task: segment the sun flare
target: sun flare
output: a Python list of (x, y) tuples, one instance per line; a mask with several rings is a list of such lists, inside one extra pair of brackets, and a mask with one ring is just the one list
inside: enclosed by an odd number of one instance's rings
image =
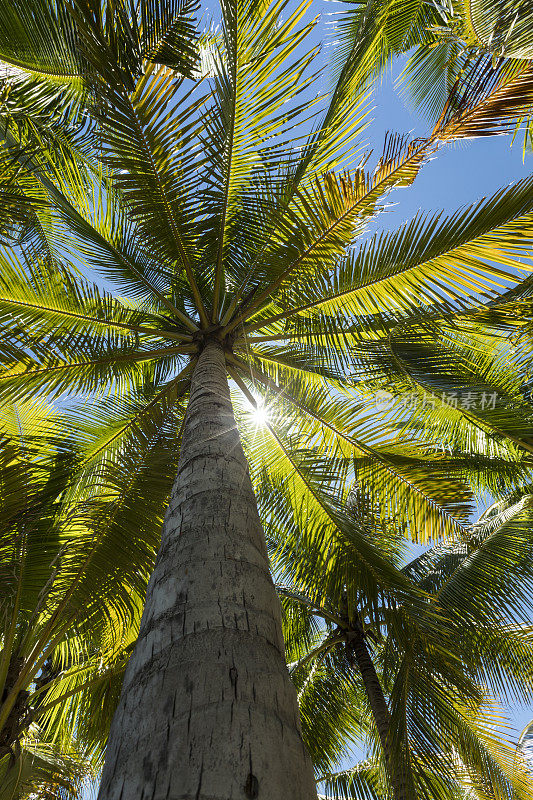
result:
[(267, 407), (262, 405), (258, 405), (252, 409), (252, 420), (256, 427), (265, 427), (269, 420)]

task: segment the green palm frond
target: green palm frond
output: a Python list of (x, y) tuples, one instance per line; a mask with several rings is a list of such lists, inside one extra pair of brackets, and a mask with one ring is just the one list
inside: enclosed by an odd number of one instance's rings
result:
[(2, 32), (0, 43), (0, 54), (3, 61), (26, 71), (48, 75), (52, 78), (66, 79), (79, 76), (82, 71), (78, 53), (75, 46), (75, 32), (73, 22), (66, 3), (51, 4), (37, 1), (30, 5), (20, 2), (9, 3), (2, 8), (0, 28)]
[(318, 796), (323, 800), (354, 800), (358, 798), (362, 800), (378, 800), (384, 796), (386, 788), (383, 784), (382, 768), (369, 760), (360, 763), (342, 772), (332, 773), (321, 775), (325, 793)]
[(470, 129), (477, 133), (488, 123), (489, 130), (501, 125), (502, 132), (526, 126), (525, 147), (530, 139), (530, 118), (532, 109), (529, 67), (533, 18), (527, 4), (506, 0), (489, 3), (484, 0), (448, 0), (444, 2), (424, 3), (417, 0), (407, 3), (399, 3), (394, 0), (363, 0), (355, 2), (350, 0), (340, 18), (341, 55), (345, 58), (366, 27), (372, 24), (378, 32), (375, 48), (369, 48), (368, 74), (375, 76), (383, 71), (395, 55), (410, 52), (409, 59), (399, 81), (404, 93), (435, 120), (446, 110), (463, 103), (467, 96), (481, 100), (496, 83), (500, 84), (500, 100), (497, 91)]
[[(148, 8), (142, 4), (137, 7), (125, 2), (114, 3), (102, 2), (91, 7), (81, 2), (61, 1), (52, 5), (35, 0), (29, 5), (15, 0), (2, 10), (1, 24), (3, 35), (0, 41), (0, 55), (3, 61), (17, 68), (53, 79), (86, 78), (91, 59), (97, 52), (102, 59), (100, 66), (110, 68), (112, 59), (124, 69), (130, 69), (132, 74), (139, 69), (143, 58), (171, 66), (190, 70), (195, 61), (195, 33), (192, 16), (197, 6), (180, 0), (159, 0)], [(104, 52), (109, 62), (104, 61)]]
[(450, 325), (441, 322), (439, 334), (432, 324), (424, 328), (415, 326), (391, 330), (385, 337), (356, 348), (357, 373), (371, 361), (373, 374), (369, 375), (368, 386), (391, 386), (395, 381), (404, 409), (412, 424), (433, 428), (435, 436), (441, 443), (464, 452), (477, 452), (499, 458), (504, 454), (510, 462), (522, 467), (524, 480), (528, 480), (531, 448), (530, 405), (524, 391), (526, 383), (523, 358), (514, 356), (512, 344), (507, 337), (478, 329), (473, 347), (472, 324), (467, 320)]
[[(46, 758), (39, 773), (39, 749), (50, 749), (50, 775), (63, 785), (71, 754), (73, 767), (78, 764), (81, 777), (100, 767), (104, 747), (129, 652), (137, 636), (148, 575), (155, 556), (165, 506), (177, 465), (173, 443), (184, 414), (175, 389), (171, 400), (156, 409), (155, 397), (149, 421), (139, 412), (121, 432), (109, 428), (110, 408), (100, 408), (99, 426), (79, 425), (77, 441), (72, 441), (72, 425), (45, 407), (18, 404), (4, 417), (0, 491), (2, 506), (2, 528), (0, 532), (0, 568), (2, 575), (2, 626), (0, 732), (1, 758), (24, 776), (24, 780), (45, 781)], [(36, 746), (35, 772), (28, 771), (24, 761)], [(104, 450), (101, 439), (107, 426), (107, 437), (115, 437), (115, 456), (108, 440)]]
[(75, 750), (67, 754), (60, 752), (54, 744), (30, 740), (24, 746), (14, 764), (9, 764), (9, 757), (4, 757), (0, 762), (0, 799), (10, 800), (14, 797), (33, 797), (37, 796), (43, 800), (53, 800), (58, 797), (58, 792), (64, 793), (73, 798), (80, 797), (87, 774), (87, 765)]
[[(261, 4), (225, 2), (222, 6), (224, 27), (223, 31), (224, 49), (213, 63), (224, 65), (216, 71), (214, 103), (209, 109), (206, 135), (203, 139), (212, 167), (209, 201), (217, 211), (213, 215), (214, 241), (218, 241), (218, 250), (207, 253), (216, 265), (215, 272), (212, 322), (218, 317), (221, 288), (224, 281), (225, 266), (238, 265), (242, 233), (242, 213), (250, 212), (248, 191), (259, 164), (265, 180), (273, 168), (277, 169), (280, 152), (270, 141), (273, 135), (286, 137), (293, 121), (310, 104), (297, 101), (289, 112), (283, 106), (293, 101), (309, 87), (313, 77), (303, 77), (312, 59), (312, 52), (296, 58), (295, 51), (308, 35), (314, 24), (301, 27), (300, 23), (309, 5), (302, 4), (291, 13), (283, 24), (275, 27), (272, 20), (282, 16), (287, 4), (286, 0), (281, 0), (269, 8), (267, 14)], [(235, 280), (235, 276), (230, 273), (227, 278)]]
[[(365, 412), (364, 401), (351, 395), (333, 397), (324, 383), (291, 375), (289, 381), (279, 385), (266, 374), (253, 369), (251, 382), (241, 364), (241, 375), (250, 388), (243, 387), (253, 405), (259, 401), (267, 410), (272, 409), (267, 431), (263, 430), (250, 439), (252, 447), (265, 446), (270, 434), (283, 450), (296, 470), (300, 463), (304, 474), (308, 470), (312, 481), (318, 478), (319, 453), (331, 461), (329, 494), (337, 493), (342, 477), (361, 480), (370, 494), (404, 527), (404, 531), (416, 540), (447, 538), (459, 533), (469, 509), (470, 492), (464, 484), (441, 473), (428, 476), (421, 462), (395, 457), (391, 452), (393, 444), (380, 436), (380, 427), (374, 410)], [(296, 425), (300, 432), (300, 440), (283, 432)], [(273, 451), (265, 448), (267, 463), (272, 459), (269, 471), (273, 469)], [(317, 467), (312, 469), (313, 457), (310, 448), (314, 448)], [(255, 396), (249, 394), (256, 377)], [(250, 458), (255, 461), (256, 456), (250, 451)]]
[[(400, 317), (416, 309), (438, 304), (439, 310), (454, 310), (461, 306), (468, 294), (487, 297), (506, 288), (507, 282), (517, 280), (528, 272), (527, 247), (513, 234), (524, 235), (526, 244), (530, 221), (531, 179), (527, 178), (492, 197), (443, 220), (439, 214), (428, 216), (420, 214), (397, 231), (377, 234), (357, 250), (342, 259), (334, 276), (329, 275), (314, 277), (314, 284), (293, 283), (280, 304), (287, 309), (246, 326), (249, 332), (290, 319), (300, 314), (307, 316), (318, 313), (327, 316), (342, 312), (345, 330), (349, 329), (349, 314), (353, 315), (354, 328), (358, 317), (381, 313)], [(282, 332), (285, 328), (278, 326), (275, 330)]]
[(531, 36), (533, 32), (533, 15), (530, 10), (513, 0), (500, 0), (493, 4), (489, 4), (483, 0), (475, 0), (464, 3), (465, 15), (464, 19), (469, 33), (477, 40), (476, 44), (482, 48), (486, 48), (499, 55), (503, 55), (514, 58), (530, 58), (533, 53), (531, 49)]

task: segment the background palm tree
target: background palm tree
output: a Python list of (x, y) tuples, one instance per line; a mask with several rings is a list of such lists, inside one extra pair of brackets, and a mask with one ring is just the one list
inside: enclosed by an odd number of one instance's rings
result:
[[(516, 0), (442, 0), (411, 0), (407, 3), (396, 0), (349, 0), (336, 32), (341, 41), (339, 63), (357, 40), (369, 35), (373, 38), (367, 53), (367, 74), (371, 76), (381, 72), (393, 57), (409, 53), (408, 61), (398, 80), (406, 97), (433, 118), (437, 120), (451, 101), (455, 106), (474, 95), (479, 99), (489, 92), (495, 81), (511, 82), (530, 73), (533, 50), (533, 17), (529, 4)], [(513, 127), (525, 129), (524, 146), (531, 147), (531, 101)], [(510, 132), (505, 126), (501, 132)], [(513, 93), (511, 89), (508, 94), (509, 100)]]
[[(134, 480), (113, 488), (109, 481), (104, 491), (83, 492), (83, 487), (71, 485), (69, 477), (82, 456), (78, 443), (68, 441), (63, 418), (48, 408), (30, 403), (3, 408), (2, 428), (0, 566), (2, 577), (1, 593), (0, 710), (0, 796), (7, 799), (37, 792), (39, 797), (55, 796), (61, 787), (74, 797), (87, 775), (94, 777), (101, 767), (103, 751), (126, 663), (137, 633), (146, 584), (161, 523), (161, 515)], [(123, 535), (133, 509), (136, 525)]]
[[(531, 627), (523, 592), (530, 586), (531, 494), (514, 503), (501, 503), (470, 527), (462, 541), (436, 546), (401, 568), (426, 595), (413, 604), (411, 595), (398, 602), (387, 586), (377, 608), (361, 593), (355, 596), (352, 608), (347, 600), (345, 577), (353, 569), (350, 542), (340, 531), (338, 549), (329, 551), (327, 576), (321, 558), (287, 513), (283, 536), (278, 535), (278, 546), (287, 548), (286, 534), (298, 540), (297, 565), (288, 558), (281, 575), (291, 577), (291, 584), (278, 587), (285, 610), (286, 638), (299, 695), (305, 734), (316, 763), (322, 766), (326, 796), (359, 797), (407, 797), (455, 798), (530, 797), (531, 780), (512, 744), (498, 727), (498, 711), (493, 698), (514, 696), (524, 701), (531, 697)], [(368, 538), (381, 539), (397, 561), (400, 557), (399, 540), (388, 520), (374, 513), (359, 491), (352, 504), (352, 524), (366, 529)], [(342, 742), (366, 741), (371, 759), (336, 775), (331, 769)], [(289, 506), (282, 487), (272, 488), (282, 505)]]
[[(375, 340), (392, 325), (451, 313), (506, 288), (519, 286), (531, 270), (523, 250), (531, 242), (533, 197), (527, 180), (449, 218), (419, 218), (390, 234), (376, 236), (357, 248), (357, 239), (389, 190), (410, 183), (443, 141), (499, 131), (528, 108), (533, 88), (529, 74), (521, 72), (514, 85), (496, 81), (485, 96), (452, 104), (428, 138), (411, 142), (391, 135), (372, 171), (362, 149), (370, 37), (357, 39), (328, 98), (318, 102), (313, 89), (314, 49), (304, 49), (314, 22), (305, 20), (306, 6), (223, 1), (220, 28), (205, 35), (196, 66), (191, 53), (189, 8), (158, 2), (144, 19), (127, 3), (50, 5), (13, 2), (1, 10), (1, 22), (18, 34), (0, 50), (6, 65), (2, 113), (5, 215), (1, 303), (4, 341), (1, 395), (12, 400), (43, 391), (51, 398), (79, 393), (93, 402), (83, 408), (84, 458), (72, 475), (82, 487), (118, 485), (130, 474), (152, 486), (153, 452), (165, 457), (150, 510), (171, 492), (161, 549), (151, 579), (139, 639), (130, 662), (110, 741), (100, 797), (129, 797), (178, 791), (186, 797), (228, 795), (309, 798), (315, 793), (312, 769), (300, 737), (296, 699), (284, 665), (280, 613), (270, 577), (260, 520), (230, 400), (227, 373), (242, 401), (246, 452), (250, 455), (254, 440), (253, 407), (262, 403), (269, 439), (266, 467), (285, 480), (297, 509), (307, 511), (309, 530), (325, 552), (337, 535), (339, 518), (318, 501), (314, 486), (323, 458), (339, 453), (370, 461), (374, 487), (387, 487), (404, 530), (423, 540), (460, 533), (468, 516), (468, 490), (451, 497), (446, 476), (429, 476), (383, 453), (374, 437), (380, 414), (361, 412), (364, 401), (347, 378), (355, 347)], [(380, 587), (397, 579), (397, 570), (360, 535), (356, 544), (361, 557), (350, 588), (375, 598)], [(107, 293), (81, 276), (95, 270), (111, 292)], [(179, 454), (178, 476), (171, 493), (172, 468)], [(189, 84), (182, 76), (195, 70), (201, 79)], [(123, 471), (126, 457), (136, 465)]]

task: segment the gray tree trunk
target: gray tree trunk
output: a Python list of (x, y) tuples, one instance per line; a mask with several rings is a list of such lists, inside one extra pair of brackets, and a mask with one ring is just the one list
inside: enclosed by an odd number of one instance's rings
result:
[(296, 696), (285, 666), (280, 607), (270, 574), (264, 535), (230, 400), (223, 349), (218, 342), (210, 341), (202, 352), (194, 372), (184, 430), (179, 467), (163, 529), (162, 543), (150, 581), (138, 640), (126, 672), (119, 705), (112, 724), (98, 800), (317, 800), (312, 765), (302, 742)]
[(389, 710), (380, 681), (364, 637), (362, 626), (351, 633), (347, 645), (348, 656), (351, 662), (355, 661), (359, 670), (377, 730), (387, 766), (388, 773), (394, 800), (416, 800), (413, 793), (409, 795), (403, 762), (398, 764), (400, 755), (395, 752), (391, 737), (391, 720)]

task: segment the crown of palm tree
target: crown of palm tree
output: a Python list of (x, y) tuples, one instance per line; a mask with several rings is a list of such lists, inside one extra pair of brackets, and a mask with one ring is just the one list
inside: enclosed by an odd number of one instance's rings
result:
[[(5, 22), (21, 32), (18, 62), (4, 80), (6, 203), (24, 213), (25, 225), (6, 224), (0, 301), (5, 339), (0, 387), (5, 399), (43, 392), (52, 397), (100, 392), (120, 399), (113, 422), (109, 424), (110, 399), (92, 408), (94, 441), (87, 466), (93, 471), (111, 452), (156, 438), (170, 408), (187, 393), (192, 364), (209, 336), (222, 341), (230, 373), (243, 396), (267, 406), (272, 445), (293, 471), (294, 432), (329, 453), (334, 448), (372, 459), (379, 473), (407, 490), (418, 482), (374, 448), (347, 373), (354, 347), (374, 340), (403, 321), (452, 312), (518, 284), (529, 271), (532, 195), (528, 179), (450, 217), (419, 217), (390, 234), (379, 234), (358, 246), (357, 239), (389, 190), (412, 182), (421, 166), (443, 141), (467, 135), (479, 124), (485, 133), (512, 118), (529, 98), (529, 85), (516, 93), (514, 107), (483, 103), (448, 113), (428, 138), (411, 142), (390, 136), (374, 171), (366, 168), (367, 156), (351, 171), (333, 172), (361, 152), (365, 112), (364, 80), (370, 39), (357, 42), (328, 99), (314, 97), (313, 53), (301, 54), (313, 23), (303, 24), (304, 6), (289, 12), (287, 5), (222, 4), (222, 31), (207, 35), (201, 47), (202, 80), (189, 84), (171, 67), (149, 62), (141, 23), (122, 5), (97, 13), (80, 4), (66, 4), (61, 13), (37, 4), (22, 29), (22, 3), (3, 9)], [(454, 531), (458, 513), (440, 514), (433, 500), (444, 500), (444, 493), (420, 480), (410, 512), (427, 523), (413, 526), (424, 537)], [(172, 26), (178, 69), (190, 68), (186, 50), (188, 9), (163, 2), (157, 13), (163, 39), (169, 36), (164, 20), (186, 20)], [(43, 95), (55, 111), (47, 125), (32, 112)], [(121, 36), (110, 33), (112, 13), (121, 15)], [(4, 43), (3, 59), (14, 64), (13, 51)], [(51, 74), (33, 68), (48, 57)], [(98, 275), (99, 285), (81, 277), (80, 271)], [(74, 78), (66, 69), (77, 58)], [(494, 86), (493, 99), (508, 85)]]

